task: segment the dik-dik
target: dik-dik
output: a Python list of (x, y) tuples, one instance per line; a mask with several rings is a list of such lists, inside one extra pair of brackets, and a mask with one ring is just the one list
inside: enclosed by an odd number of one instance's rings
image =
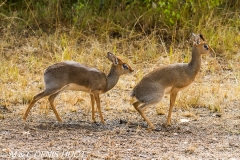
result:
[(95, 123), (95, 119), (94, 104), (96, 100), (98, 110), (102, 123), (105, 124), (101, 111), (99, 95), (104, 93), (112, 89), (117, 83), (121, 75), (133, 72), (132, 68), (128, 64), (124, 62), (113, 54), (108, 51), (107, 57), (112, 63), (110, 71), (108, 75), (105, 74), (101, 71), (95, 68), (91, 68), (77, 62), (71, 61), (67, 61), (54, 64), (48, 67), (45, 71), (44, 76), (45, 86), (45, 90), (34, 97), (27, 109), (23, 117), (25, 121), (31, 109), (36, 102), (40, 99), (46, 96), (49, 96), (48, 100), (49, 100), (51, 106), (56, 116), (58, 121), (62, 121), (56, 109), (54, 104), (54, 100), (60, 92), (67, 90), (83, 91), (89, 93), (90, 95), (92, 107), (92, 119)]
[(144, 76), (140, 82), (134, 88), (132, 93), (132, 97), (135, 97), (137, 100), (133, 105), (146, 122), (147, 122), (151, 129), (155, 129), (154, 125), (149, 121), (144, 112), (148, 107), (148, 106), (159, 102), (163, 98), (164, 94), (170, 94), (170, 106), (167, 119), (167, 125), (171, 125), (171, 116), (173, 108), (178, 92), (182, 90), (191, 84), (194, 80), (196, 76), (200, 69), (201, 63), (201, 55), (211, 53), (209, 52), (214, 52), (204, 39), (202, 35), (197, 35), (193, 34), (193, 38), (195, 41), (192, 48), (192, 60), (188, 63), (180, 63), (172, 64), (162, 67), (156, 69)]

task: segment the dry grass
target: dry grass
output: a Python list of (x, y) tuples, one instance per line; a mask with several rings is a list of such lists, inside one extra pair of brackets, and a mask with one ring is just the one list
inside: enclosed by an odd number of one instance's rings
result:
[[(240, 90), (239, 81), (240, 75), (239, 68), (240, 64), (239, 53), (229, 57), (213, 57), (209, 55), (203, 57), (201, 69), (192, 85), (178, 95), (172, 118), (173, 126), (168, 129), (161, 125), (166, 122), (166, 117), (160, 115), (168, 113), (169, 101), (169, 95), (165, 95), (162, 102), (149, 108), (146, 113), (153, 123), (161, 128), (161, 132), (149, 132), (144, 130), (147, 126), (131, 104), (133, 101), (130, 96), (131, 90), (144, 75), (156, 68), (164, 64), (180, 62), (186, 62), (190, 60), (189, 44), (186, 44), (185, 49), (179, 49), (173, 48), (172, 53), (164, 52), (164, 47), (156, 42), (152, 47), (146, 39), (128, 42), (123, 39), (113, 39), (103, 43), (95, 37), (89, 37), (83, 41), (79, 41), (84, 35), (61, 35), (56, 33), (53, 35), (38, 37), (21, 37), (17, 39), (14, 35), (8, 39), (0, 39), (0, 43), (5, 44), (1, 51), (0, 72), (0, 118), (3, 129), (1, 133), (3, 142), (0, 154), (9, 158), (10, 151), (27, 151), (50, 150), (61, 151), (66, 149), (71, 150), (80, 150), (84, 152), (83, 158), (110, 159), (128, 159), (133, 156), (137, 159), (149, 159), (190, 158), (190, 159), (215, 157), (239, 157), (238, 149), (235, 142), (239, 137), (239, 115), (230, 114), (226, 109), (234, 111), (234, 104), (238, 105), (240, 97)], [(25, 124), (21, 119), (32, 97), (44, 89), (43, 76), (44, 69), (51, 64), (68, 59), (78, 61), (98, 68), (107, 73), (110, 67), (110, 63), (106, 57), (107, 51), (111, 51), (128, 60), (134, 70), (134, 74), (122, 76), (117, 85), (107, 93), (101, 96), (102, 111), (107, 123), (106, 125), (97, 125), (92, 123), (91, 116), (90, 98), (87, 93), (72, 91), (63, 92), (56, 99), (57, 109), (64, 123), (56, 123), (55, 115), (49, 106), (47, 98), (40, 99), (32, 109)], [(225, 111), (221, 118), (216, 117), (214, 112), (220, 112)], [(228, 138), (232, 141), (231, 150), (225, 150), (229, 147)], [(219, 135), (214, 143), (211, 137)], [(4, 106), (10, 111), (5, 112)], [(99, 116), (95, 120), (100, 121)], [(135, 46), (136, 42), (140, 46)]]
[[(44, 69), (48, 66), (56, 62), (67, 60), (74, 60), (97, 68), (107, 73), (111, 65), (106, 58), (107, 51), (113, 52), (129, 62), (135, 71), (132, 75), (123, 76), (116, 87), (106, 95), (104, 95), (102, 101), (106, 110), (110, 110), (116, 108), (112, 105), (117, 105), (123, 101), (127, 105), (122, 108), (117, 108), (120, 111), (124, 110), (132, 112), (135, 109), (131, 106), (132, 100), (129, 95), (132, 89), (135, 85), (145, 74), (162, 65), (172, 63), (183, 62), (187, 62), (191, 59), (190, 46), (187, 42), (181, 50), (173, 47), (167, 53), (164, 46), (154, 41), (154, 37), (135, 41), (129, 41), (126, 39), (108, 39), (103, 43), (93, 36), (87, 37), (80, 33), (61, 34), (57, 32), (55, 34), (49, 35), (44, 35), (38, 38), (34, 37), (17, 37), (8, 33), (1, 39), (1, 62), (0, 74), (1, 80), (0, 86), (1, 90), (1, 105), (6, 106), (13, 110), (16, 104), (21, 104), (23, 111), (31, 100), (33, 96), (44, 89), (43, 76)], [(179, 94), (176, 106), (183, 109), (187, 109), (190, 107), (206, 107), (214, 111), (221, 112), (222, 108), (227, 107), (228, 102), (238, 100), (240, 91), (239, 80), (240, 74), (239, 69), (240, 53), (231, 56), (223, 60), (221, 57), (215, 57), (208, 55), (203, 57), (202, 67), (194, 83), (187, 89)], [(77, 92), (65, 92), (60, 95), (56, 102), (64, 104), (65, 108), (59, 108), (65, 112), (76, 112), (79, 106), (85, 107), (86, 113), (89, 112), (90, 99), (88, 94)], [(162, 103), (157, 106), (157, 114), (164, 114), (168, 108), (169, 102), (169, 97), (163, 99)], [(45, 111), (49, 105), (46, 99), (39, 101), (38, 106), (40, 113), (49, 113)], [(121, 92), (121, 100), (115, 96), (115, 92)], [(166, 106), (166, 108), (159, 107)], [(32, 109), (35, 110), (37, 106)]]

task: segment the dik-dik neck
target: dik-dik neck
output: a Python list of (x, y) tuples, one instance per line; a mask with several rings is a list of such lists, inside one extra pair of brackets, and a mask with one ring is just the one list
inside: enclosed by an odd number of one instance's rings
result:
[(191, 75), (195, 77), (198, 72), (199, 72), (201, 64), (201, 54), (199, 53), (198, 52), (197, 48), (193, 47), (192, 52), (192, 58), (189, 64), (188, 65), (190, 70), (193, 75)]
[(119, 79), (120, 75), (117, 73), (116, 66), (112, 65), (112, 66), (108, 75), (107, 76), (107, 85), (104, 92), (106, 92), (112, 89), (117, 83)]

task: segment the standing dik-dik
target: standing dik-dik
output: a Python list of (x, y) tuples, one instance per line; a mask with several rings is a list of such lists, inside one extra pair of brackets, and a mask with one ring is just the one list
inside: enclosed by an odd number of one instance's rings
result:
[(79, 63), (73, 61), (69, 61), (57, 63), (50, 66), (45, 70), (44, 76), (45, 86), (45, 90), (34, 97), (26, 111), (23, 117), (25, 121), (29, 112), (35, 103), (40, 99), (46, 96), (49, 96), (48, 100), (49, 100), (51, 106), (58, 120), (58, 121), (62, 121), (54, 105), (54, 100), (61, 91), (68, 90), (82, 91), (90, 93), (92, 108), (92, 119), (95, 123), (95, 119), (94, 104), (96, 100), (98, 110), (102, 123), (105, 124), (101, 111), (99, 94), (105, 93), (114, 87), (118, 81), (120, 76), (127, 73), (134, 72), (129, 65), (118, 58), (114, 55), (108, 51), (107, 57), (112, 63), (110, 71), (108, 75), (106, 75), (101, 71), (97, 69), (88, 67)]
[[(167, 119), (167, 125), (171, 125), (171, 115), (172, 111), (176, 98), (178, 92), (191, 84), (194, 80), (197, 74), (200, 69), (201, 63), (201, 54), (207, 54), (210, 52), (214, 52), (208, 45), (205, 41), (202, 35), (197, 35), (193, 34), (195, 41), (192, 48), (192, 60), (188, 63), (182, 63), (172, 64), (156, 69), (144, 76), (142, 80), (135, 86), (132, 93), (132, 97), (136, 97), (137, 101), (133, 105), (135, 108), (152, 129), (155, 129), (154, 125), (149, 121), (144, 112), (150, 104), (154, 104), (158, 102), (163, 98), (164, 94), (170, 94), (170, 106)], [(140, 106), (138, 105), (143, 104)]]

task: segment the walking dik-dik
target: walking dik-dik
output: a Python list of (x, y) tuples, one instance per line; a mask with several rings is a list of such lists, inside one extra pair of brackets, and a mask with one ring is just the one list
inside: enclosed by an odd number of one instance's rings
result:
[(211, 53), (209, 52), (214, 52), (204, 39), (202, 35), (198, 35), (192, 34), (194, 40), (192, 50), (192, 60), (188, 63), (180, 63), (172, 64), (156, 69), (144, 76), (140, 82), (134, 88), (131, 96), (136, 97), (137, 101), (133, 105), (134, 107), (148, 124), (151, 129), (155, 129), (154, 125), (149, 121), (144, 112), (148, 107), (149, 105), (154, 104), (158, 102), (163, 98), (164, 94), (170, 94), (170, 106), (167, 119), (167, 125), (171, 125), (171, 115), (176, 98), (178, 92), (191, 84), (194, 80), (197, 74), (200, 69), (201, 63), (201, 55)]
[(54, 104), (54, 100), (60, 92), (66, 90), (70, 90), (81, 91), (90, 93), (92, 108), (92, 119), (95, 123), (95, 120), (94, 104), (96, 100), (98, 110), (102, 123), (105, 124), (101, 111), (99, 94), (105, 93), (114, 87), (117, 83), (121, 75), (133, 72), (133, 71), (129, 65), (118, 58), (112, 53), (108, 52), (107, 57), (112, 63), (110, 71), (108, 75), (105, 74), (101, 71), (95, 68), (91, 68), (74, 61), (67, 61), (54, 64), (48, 67), (45, 71), (44, 76), (45, 86), (45, 90), (34, 97), (27, 109), (23, 117), (25, 121), (31, 109), (36, 102), (40, 99), (46, 96), (49, 96), (48, 100), (49, 100), (51, 106), (56, 116), (58, 121), (62, 121), (56, 109)]

